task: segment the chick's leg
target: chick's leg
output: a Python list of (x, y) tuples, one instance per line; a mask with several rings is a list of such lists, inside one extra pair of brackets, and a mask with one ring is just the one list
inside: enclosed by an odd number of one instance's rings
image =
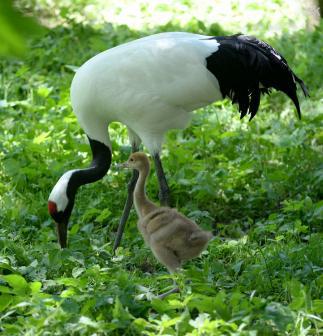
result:
[[(159, 245), (155, 245), (152, 249), (154, 254), (159, 261), (166, 266), (170, 273), (173, 273), (179, 269), (181, 265), (181, 262), (174, 252), (165, 247)], [(174, 287), (168, 291), (162, 294), (158, 295), (158, 298), (162, 299), (173, 293), (175, 293), (179, 292), (179, 289), (175, 281), (173, 281)]]
[(155, 256), (162, 264), (166, 266), (170, 273), (173, 273), (180, 268), (181, 264), (181, 262), (177, 255), (172, 251), (166, 247), (163, 246), (156, 243), (155, 244), (153, 240), (151, 240), (151, 247), (153, 252)]
[(171, 294), (176, 293), (180, 292), (179, 291), (179, 289), (175, 281), (173, 281), (174, 285), (174, 288), (173, 288), (166, 292), (157, 296), (159, 297), (157, 298), (162, 299), (166, 297)]

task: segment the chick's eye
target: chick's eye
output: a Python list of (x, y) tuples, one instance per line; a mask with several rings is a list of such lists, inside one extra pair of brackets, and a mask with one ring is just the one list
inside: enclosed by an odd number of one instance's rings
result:
[(130, 160), (132, 163), (134, 161), (132, 157)]

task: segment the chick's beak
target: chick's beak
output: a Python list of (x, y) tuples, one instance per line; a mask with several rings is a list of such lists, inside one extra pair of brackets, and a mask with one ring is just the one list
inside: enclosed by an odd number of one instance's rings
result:
[(118, 169), (130, 168), (129, 165), (128, 161), (127, 161), (123, 163), (116, 164), (115, 167)]

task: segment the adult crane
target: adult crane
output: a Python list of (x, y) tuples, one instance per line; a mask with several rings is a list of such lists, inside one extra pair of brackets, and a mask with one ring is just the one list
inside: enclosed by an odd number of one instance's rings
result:
[[(300, 84), (305, 96), (308, 96), (306, 86), (292, 71), (284, 57), (268, 44), (253, 37), (240, 34), (231, 36), (217, 37), (180, 32), (154, 34), (104, 51), (90, 59), (77, 70), (71, 86), (71, 99), (73, 110), (90, 143), (93, 159), (89, 168), (71, 170), (64, 173), (51, 191), (48, 202), (49, 213), (55, 221), (60, 245), (66, 248), (68, 222), (73, 208), (76, 192), (80, 186), (97, 181), (107, 173), (111, 164), (111, 144), (108, 131), (109, 122), (118, 121), (127, 126), (133, 153), (137, 151), (140, 144), (144, 144), (154, 159), (160, 190), (160, 199), (162, 204), (169, 204), (169, 190), (160, 158), (160, 153), (165, 133), (170, 129), (186, 127), (192, 118), (192, 111), (227, 97), (238, 104), (241, 118), (249, 113), (251, 121), (258, 111), (261, 94), (268, 93), (271, 88), (284, 92), (294, 102), (299, 118), (301, 116), (296, 83)], [(128, 186), (128, 197), (119, 225), (115, 249), (118, 245), (132, 205), (132, 196), (137, 177), (135, 171)]]

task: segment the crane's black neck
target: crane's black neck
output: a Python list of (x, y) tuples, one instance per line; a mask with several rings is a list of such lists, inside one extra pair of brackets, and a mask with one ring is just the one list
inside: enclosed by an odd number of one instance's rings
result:
[(83, 169), (79, 169), (74, 171), (71, 176), (68, 184), (66, 192), (68, 197), (71, 202), (74, 202), (76, 192), (79, 187), (85, 184), (92, 183), (104, 177), (109, 169), (111, 164), (112, 154), (110, 148), (104, 144), (96, 140), (94, 140), (88, 137), (91, 148), (93, 158), (90, 167)]

